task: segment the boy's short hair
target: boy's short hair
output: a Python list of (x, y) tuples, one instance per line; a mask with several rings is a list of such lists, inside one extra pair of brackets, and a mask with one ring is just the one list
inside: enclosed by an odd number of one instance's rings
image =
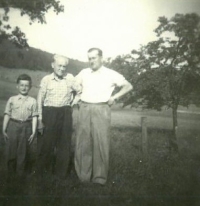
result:
[(21, 80), (25, 80), (29, 81), (31, 87), (32, 85), (32, 80), (30, 76), (26, 74), (22, 74), (18, 76), (17, 81), (17, 85)]

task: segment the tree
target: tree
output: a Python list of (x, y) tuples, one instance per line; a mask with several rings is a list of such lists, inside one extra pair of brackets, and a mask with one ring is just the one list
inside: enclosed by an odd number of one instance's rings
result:
[[(199, 32), (200, 18), (197, 14), (177, 14), (170, 19), (163, 17), (159, 17), (159, 25), (155, 30), (158, 37), (158, 40), (149, 43), (140, 48), (138, 61), (141, 74), (138, 80), (140, 94), (147, 103), (147, 107), (150, 108), (161, 109), (162, 105), (172, 109), (173, 123), (173, 135), (176, 140), (176, 132), (178, 124), (177, 119), (177, 110), (179, 105), (188, 106), (192, 101), (196, 103), (198, 99), (196, 93), (200, 92), (200, 36)], [(172, 146), (176, 147), (175, 141)]]
[(178, 124), (177, 119), (177, 110), (179, 105), (188, 106), (192, 103), (199, 104), (200, 100), (200, 31), (200, 18), (197, 14), (191, 13), (193, 14), (177, 14), (169, 20), (165, 17), (158, 18), (159, 26), (155, 29), (158, 39), (155, 41), (150, 42), (146, 45), (141, 46), (139, 50), (133, 50), (132, 54), (124, 57), (125, 63), (129, 58), (129, 64), (137, 70), (137, 78), (133, 79), (132, 73), (130, 72), (127, 78), (130, 82), (135, 83), (136, 96), (132, 95), (127, 102), (127, 104), (135, 104), (136, 98), (142, 100), (141, 103), (147, 108), (160, 110), (164, 105), (172, 109), (173, 123), (173, 139), (171, 142), (171, 148), (178, 149), (176, 141), (176, 133)]
[(25, 34), (19, 27), (13, 28), (9, 25), (9, 13), (11, 8), (14, 8), (19, 10), (21, 14), (22, 18), (24, 16), (28, 16), (31, 24), (37, 21), (40, 23), (46, 23), (45, 16), (47, 12), (51, 9), (57, 14), (64, 11), (64, 7), (62, 5), (61, 6), (59, 1), (53, 0), (30, 0), (32, 1), (26, 0), (1, 0), (0, 3), (0, 7), (3, 11), (3, 15), (1, 16), (0, 17), (0, 40), (7, 39), (14, 43), (15, 44), (20, 47), (27, 47), (28, 45), (27, 40)]

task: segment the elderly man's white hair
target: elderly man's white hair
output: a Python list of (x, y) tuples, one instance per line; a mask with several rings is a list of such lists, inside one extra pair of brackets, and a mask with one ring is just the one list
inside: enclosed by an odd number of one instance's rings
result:
[(56, 61), (60, 59), (64, 59), (67, 65), (69, 63), (69, 59), (67, 57), (57, 54), (56, 53), (53, 57), (54, 61)]

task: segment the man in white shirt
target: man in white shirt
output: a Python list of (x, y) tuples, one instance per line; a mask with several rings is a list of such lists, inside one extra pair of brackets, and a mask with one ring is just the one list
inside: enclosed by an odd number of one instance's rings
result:
[[(84, 69), (78, 74), (76, 78), (78, 83), (81, 85), (82, 89), (81, 100), (79, 112), (79, 120), (77, 128), (76, 144), (75, 149), (75, 167), (77, 174), (79, 178), (82, 182), (89, 182), (90, 180), (94, 183), (98, 183), (103, 185), (106, 183), (107, 179), (109, 163), (109, 143), (110, 145), (109, 131), (111, 116), (110, 107), (114, 102), (125, 94), (132, 90), (132, 86), (122, 75), (115, 71), (107, 68), (103, 66), (103, 58), (102, 51), (97, 48), (91, 48), (88, 52), (88, 59), (90, 64), (90, 68)], [(116, 94), (112, 95), (114, 88), (119, 86), (120, 90)]]

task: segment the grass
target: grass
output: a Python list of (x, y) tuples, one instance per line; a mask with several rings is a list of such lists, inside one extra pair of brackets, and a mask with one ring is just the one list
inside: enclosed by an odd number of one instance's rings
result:
[[(179, 155), (169, 152), (168, 141), (168, 135), (170, 134), (168, 130), (150, 129), (148, 133), (149, 143), (149, 147), (148, 156), (144, 156), (141, 151), (141, 132), (139, 127), (115, 127), (113, 126), (111, 130), (111, 139), (110, 168), (108, 182), (105, 187), (91, 184), (81, 184), (76, 176), (73, 165), (69, 176), (65, 182), (54, 182), (53, 176), (47, 176), (42, 185), (37, 183), (34, 177), (29, 178), (23, 185), (15, 185), (13, 182), (8, 186), (3, 178), (1, 181), (1, 200), (9, 205), (54, 205), (128, 205), (171, 205), (178, 205), (182, 206), (187, 205), (199, 205), (200, 201), (199, 197), (200, 193), (199, 174), (199, 163), (200, 157), (197, 152), (191, 151), (194, 146), (198, 147), (196, 138), (200, 138), (197, 130), (190, 133), (190, 138), (184, 135), (182, 137), (188, 144), (188, 148), (182, 147)], [(2, 169), (1, 178), (5, 175)], [(3, 160), (1, 157), (1, 165), (3, 165)], [(1, 155), (3, 147), (1, 145)]]

